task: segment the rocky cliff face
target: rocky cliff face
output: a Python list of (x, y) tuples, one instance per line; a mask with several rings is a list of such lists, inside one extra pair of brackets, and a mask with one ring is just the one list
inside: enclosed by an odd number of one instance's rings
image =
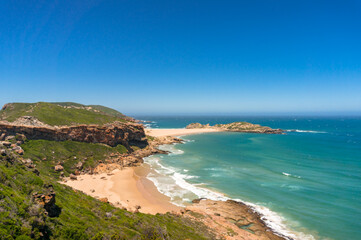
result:
[(265, 126), (262, 126), (258, 124), (254, 124), (246, 122), (232, 122), (234, 123), (224, 124), (217, 124), (213, 126), (211, 126), (208, 124), (192, 123), (185, 127), (188, 129), (205, 128), (210, 128), (217, 129), (221, 131), (243, 132), (254, 133), (275, 134), (282, 134), (284, 130), (278, 129), (273, 129), (269, 127)]
[(91, 143), (102, 143), (113, 147), (119, 144), (123, 145), (131, 152), (134, 150), (130, 146), (137, 146), (142, 148), (148, 145), (143, 126), (139, 124), (131, 123), (113, 122), (115, 123), (100, 126), (98, 125), (83, 125), (59, 127), (32, 125), (31, 124), (23, 125), (16, 124), (3, 121), (4, 122), (0, 122), (0, 135), (5, 136), (20, 134), (25, 135), (27, 139), (34, 140), (40, 139), (56, 141), (63, 141), (67, 140)]

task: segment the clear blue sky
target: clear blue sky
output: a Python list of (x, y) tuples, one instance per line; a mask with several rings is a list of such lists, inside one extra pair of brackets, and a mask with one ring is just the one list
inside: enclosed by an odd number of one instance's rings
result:
[(72, 101), (88, 104), (103, 104), (129, 114), (173, 113), (273, 113), (361, 112), (361, 1), (285, 1), (279, 0), (251, 1), (186, 1), (147, 1), (130, 0), (102, 1), (5, 1), (0, 2), (0, 105), (9, 102), (63, 101)]

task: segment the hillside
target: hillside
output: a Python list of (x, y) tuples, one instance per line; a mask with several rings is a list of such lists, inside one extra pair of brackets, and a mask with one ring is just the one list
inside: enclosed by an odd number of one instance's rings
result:
[(46, 124), (53, 126), (73, 125), (82, 124), (96, 124), (100, 125), (117, 121), (126, 122), (132, 119), (113, 109), (98, 105), (90, 105), (88, 106), (76, 103), (68, 102), (49, 103), (45, 102), (39, 102), (37, 103), (9, 103), (5, 105), (0, 112), (0, 121), (5, 120), (11, 122), (23, 116), (31, 116)]
[[(87, 106), (75, 103), (16, 103), (6, 104), (0, 112), (0, 120), (6, 120), (1, 123), (0, 134), (0, 239), (115, 239), (207, 239), (212, 238), (204, 224), (173, 214), (163, 214), (151, 215), (138, 212), (131, 212), (124, 209), (117, 208), (105, 201), (88, 196), (81, 192), (59, 183), (59, 180), (69, 177), (76, 179), (79, 174), (87, 173), (92, 174), (98, 171), (98, 167), (104, 163), (116, 168), (120, 168), (139, 165), (142, 161), (142, 154), (150, 155), (147, 151), (156, 151), (148, 148), (143, 149), (147, 144), (142, 125), (136, 124), (118, 111), (102, 106), (97, 105)], [(63, 125), (87, 124), (87, 126), (65, 126)], [(103, 126), (88, 125), (95, 124)]]
[[(118, 151), (99, 146), (95, 146), (84, 143), (67, 142), (67, 143), (33, 141), (24, 143), (25, 156), (21, 157), (10, 148), (0, 143), (0, 239), (98, 239), (207, 239), (212, 238), (203, 224), (168, 213), (153, 215), (139, 213), (134, 213), (118, 208), (74, 190), (69, 187), (58, 183), (58, 174), (52, 167), (56, 159), (64, 162), (65, 171), (71, 171), (72, 164), (87, 157), (99, 158), (107, 151)], [(41, 150), (46, 146), (46, 152)]]

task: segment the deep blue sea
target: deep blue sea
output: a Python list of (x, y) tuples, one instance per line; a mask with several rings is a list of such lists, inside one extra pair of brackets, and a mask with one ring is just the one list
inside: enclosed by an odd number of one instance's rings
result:
[(209, 133), (182, 137), (187, 143), (162, 147), (173, 152), (168, 155), (157, 155), (146, 158), (145, 162), (151, 165), (153, 169), (148, 176), (164, 194), (170, 196), (175, 204), (183, 205), (195, 198), (202, 197), (217, 199), (233, 198), (246, 202), (262, 213), (266, 222), (276, 230), (296, 239), (332, 239), (336, 240), (361, 239), (361, 117), (194, 117), (151, 117), (136, 117), (139, 119), (151, 121), (148, 126), (154, 128), (184, 128), (187, 124), (195, 122), (215, 124), (244, 121), (292, 131), (284, 135), (272, 135), (241, 133)]

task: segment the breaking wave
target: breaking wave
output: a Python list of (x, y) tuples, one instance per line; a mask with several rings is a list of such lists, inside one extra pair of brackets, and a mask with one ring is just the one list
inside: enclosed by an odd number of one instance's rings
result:
[[(158, 155), (154, 155), (144, 158), (144, 162), (150, 165), (152, 170), (146, 177), (152, 181), (160, 192), (171, 198), (172, 203), (183, 207), (193, 199), (200, 198), (208, 198), (206, 199), (225, 201), (231, 199), (224, 194), (205, 188), (206, 184), (204, 183), (191, 184), (186, 179), (199, 178), (196, 176), (185, 174), (189, 171), (186, 169), (178, 169), (168, 166), (164, 166), (161, 162), (161, 157)], [(270, 228), (281, 236), (285, 236), (290, 239), (303, 240), (316, 240), (312, 235), (300, 232), (296, 232), (289, 229), (286, 224), (287, 220), (280, 215), (266, 207), (248, 202), (243, 201), (240, 199), (232, 199), (236, 201), (242, 202), (249, 206), (255, 211), (260, 214), (261, 218)], [(164, 145), (159, 148), (172, 152), (170, 154), (181, 154), (185, 152), (174, 148), (174, 145)], [(300, 178), (302, 177), (283, 172), (282, 173), (283, 175), (293, 177)], [(217, 169), (208, 169), (212, 171)]]
[(293, 129), (289, 129), (284, 131), (289, 132), (305, 133), (326, 133), (328, 132), (320, 131), (305, 130)]

